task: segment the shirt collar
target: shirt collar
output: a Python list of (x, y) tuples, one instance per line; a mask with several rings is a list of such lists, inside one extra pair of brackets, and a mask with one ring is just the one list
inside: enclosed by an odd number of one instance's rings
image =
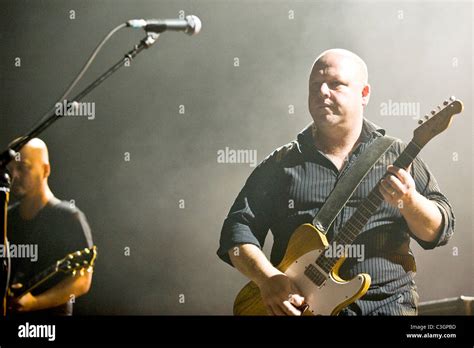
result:
[[(314, 149), (314, 140), (315, 128), (314, 121), (308, 125), (298, 134), (297, 139), (298, 143), (300, 147), (300, 153), (306, 149)], [(362, 142), (367, 142), (376, 137), (385, 136), (385, 129), (378, 126), (364, 117), (363, 122), (361, 133), (361, 138)]]

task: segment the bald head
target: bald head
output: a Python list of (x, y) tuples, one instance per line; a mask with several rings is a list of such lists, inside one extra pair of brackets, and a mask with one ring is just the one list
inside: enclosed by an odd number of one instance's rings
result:
[(47, 181), (50, 174), (50, 165), (48, 149), (45, 143), (40, 138), (34, 138), (27, 143), (20, 151), (20, 156), (16, 157), (9, 165), (9, 169), (13, 180), (12, 185), (12, 193), (20, 198), (29, 195), (37, 195), (49, 189)]
[(350, 51), (345, 49), (336, 48), (334, 49), (330, 49), (323, 52), (317, 57), (313, 65), (313, 70), (315, 66), (320, 67), (330, 65), (344, 65), (346, 70), (350, 71), (350, 72), (356, 80), (363, 84), (368, 84), (368, 71), (367, 66), (363, 60), (359, 56), (354, 53)]
[[(42, 164), (49, 164), (49, 154), (48, 149), (44, 141), (38, 138), (34, 138), (27, 142), (23, 147), (20, 152), (20, 156), (16, 161), (26, 158), (31, 161), (37, 161)], [(21, 137), (16, 139), (9, 144), (9, 148), (10, 147), (19, 142), (22, 138)]]
[(41, 139), (37, 138), (33, 138), (22, 148), (21, 153), (22, 157), (26, 156), (30, 160), (39, 162), (41, 164), (49, 164), (49, 153), (46, 144)]

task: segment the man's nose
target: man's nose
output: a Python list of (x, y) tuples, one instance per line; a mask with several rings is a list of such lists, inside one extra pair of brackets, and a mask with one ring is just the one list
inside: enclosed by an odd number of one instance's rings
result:
[(320, 88), (319, 91), (320, 96), (324, 98), (325, 99), (330, 97), (330, 91), (328, 86), (326, 82), (322, 83)]

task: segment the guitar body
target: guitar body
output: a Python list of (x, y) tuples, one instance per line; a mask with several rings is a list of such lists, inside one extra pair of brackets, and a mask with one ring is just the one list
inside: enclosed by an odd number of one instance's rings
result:
[[(320, 287), (315, 284), (304, 274), (306, 266), (314, 262), (321, 253), (323, 253), (328, 244), (326, 237), (311, 224), (305, 224), (298, 227), (291, 237), (284, 257), (277, 268), (288, 276), (300, 291), (300, 295), (304, 296), (308, 308), (304, 311), (303, 315), (336, 315), (345, 307), (363, 296), (367, 291), (370, 285), (370, 276), (366, 274), (360, 274), (347, 282), (338, 276), (338, 271), (345, 259), (341, 258), (331, 272), (326, 275), (326, 279)], [(268, 315), (266, 308), (261, 297), (259, 287), (253, 282), (249, 282), (238, 294), (234, 303), (234, 315)]]

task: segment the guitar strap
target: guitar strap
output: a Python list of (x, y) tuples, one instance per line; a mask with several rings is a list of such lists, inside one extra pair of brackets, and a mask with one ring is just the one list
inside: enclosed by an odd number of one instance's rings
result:
[(321, 232), (326, 234), (334, 220), (362, 181), (370, 170), (396, 140), (396, 138), (386, 136), (382, 136), (375, 139), (363, 153), (358, 158), (349, 171), (341, 178), (333, 189), (313, 221), (313, 225)]

